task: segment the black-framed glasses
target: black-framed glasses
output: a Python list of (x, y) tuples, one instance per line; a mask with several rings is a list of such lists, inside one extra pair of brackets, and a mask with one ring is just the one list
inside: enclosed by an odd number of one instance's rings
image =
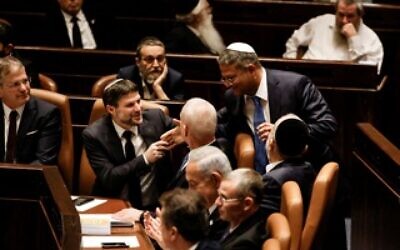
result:
[(226, 197), (225, 195), (219, 194), (218, 193), (218, 198), (219, 198), (222, 204), (227, 203), (238, 201), (244, 200), (242, 199), (244, 198), (237, 198), (239, 197), (232, 198), (234, 197), (230, 198)]

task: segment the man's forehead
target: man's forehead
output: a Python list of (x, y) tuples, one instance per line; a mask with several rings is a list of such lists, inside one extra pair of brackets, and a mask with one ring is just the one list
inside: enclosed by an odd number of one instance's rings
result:
[(156, 45), (145, 45), (140, 51), (142, 55), (147, 54), (156, 54), (154, 53), (161, 54), (165, 54), (165, 50), (162, 46)]

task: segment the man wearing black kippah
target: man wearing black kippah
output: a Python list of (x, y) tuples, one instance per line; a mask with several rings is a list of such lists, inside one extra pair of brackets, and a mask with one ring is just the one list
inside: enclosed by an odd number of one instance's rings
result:
[(221, 36), (214, 26), (212, 19), (212, 8), (207, 0), (173, 0), (172, 3), (176, 16), (177, 24), (165, 38), (166, 49), (170, 52), (185, 53), (207, 53), (218, 54), (225, 49), (225, 45)]
[(310, 198), (312, 187), (315, 177), (315, 173), (313, 168), (309, 162), (304, 161), (303, 156), (307, 149), (307, 142), (309, 138), (309, 132), (306, 124), (297, 116), (293, 114), (287, 114), (278, 119), (272, 129), (266, 144), (266, 148), (270, 163), (266, 167), (266, 172), (263, 176), (264, 190), (261, 207), (263, 211), (267, 216), (274, 212), (280, 212), (281, 196), (281, 186), (287, 181), (296, 181), (299, 185), (302, 195), (304, 203), (304, 211), (307, 211), (308, 205)]

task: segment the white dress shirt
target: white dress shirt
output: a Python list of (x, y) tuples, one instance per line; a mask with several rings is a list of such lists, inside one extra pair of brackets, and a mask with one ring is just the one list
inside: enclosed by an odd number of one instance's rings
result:
[[(91, 29), (89, 24), (85, 16), (82, 11), (81, 9), (76, 16), (78, 19), (78, 24), (80, 31), (81, 35), (82, 45), (84, 49), (96, 49), (97, 46)], [(72, 16), (62, 11), (62, 13), (64, 17), (68, 32), (68, 34), (71, 44), (73, 44), (73, 37), (72, 33), (73, 23), (71, 22)]]

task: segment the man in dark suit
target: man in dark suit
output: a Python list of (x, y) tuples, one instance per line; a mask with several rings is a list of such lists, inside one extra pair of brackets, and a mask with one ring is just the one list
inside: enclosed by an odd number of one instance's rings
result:
[(307, 143), (309, 136), (307, 125), (297, 116), (293, 114), (287, 114), (278, 119), (274, 125), (268, 137), (266, 146), (270, 163), (266, 167), (266, 172), (263, 176), (264, 192), (261, 207), (268, 217), (271, 213), (280, 211), (282, 185), (287, 181), (293, 181), (297, 182), (300, 188), (302, 195), (305, 214), (308, 209), (308, 205), (311, 197), (311, 192), (316, 174), (310, 163), (304, 161), (303, 156), (307, 149)]
[(135, 65), (132, 65), (121, 68), (118, 73), (118, 78), (128, 79), (134, 82), (138, 85), (140, 95), (145, 99), (156, 99), (167, 100), (171, 99), (176, 100), (180, 100), (184, 99), (184, 82), (182, 74), (172, 68), (168, 67), (165, 53), (165, 46), (157, 37), (144, 37), (139, 43), (136, 50), (136, 56)]
[(212, 19), (213, 17), (212, 12), (212, 8), (207, 0), (174, 0), (172, 3), (176, 16), (177, 24), (167, 35), (164, 40), (168, 51), (178, 53), (197, 53), (218, 54), (224, 50), (225, 46), (221, 36), (214, 26)]
[(84, 0), (57, 0), (59, 5), (55, 6), (51, 5), (50, 4), (46, 19), (46, 25), (43, 29), (43, 35), (41, 44), (58, 47), (68, 47), (90, 49), (100, 49), (117, 48), (114, 35), (115, 27), (113, 27), (113, 18), (109, 16), (105, 16), (99, 15), (100, 11), (94, 6), (87, 7), (84, 3)]
[(293, 113), (299, 116), (308, 126), (310, 133), (309, 149), (307, 153), (307, 158), (317, 170), (325, 163), (334, 159), (334, 155), (329, 144), (331, 139), (335, 134), (337, 126), (336, 120), (333, 115), (322, 95), (308, 77), (293, 72), (265, 69), (259, 61), (256, 53), (250, 45), (243, 43), (233, 43), (219, 56), (219, 64), (223, 82), (228, 89), (225, 94), (225, 107), (219, 110), (219, 121), (217, 137), (221, 136), (226, 138), (233, 143), (235, 137), (238, 132), (244, 132), (252, 135), (255, 142), (256, 151), (255, 168), (261, 173), (265, 172), (266, 159), (265, 144), (273, 124), (281, 116), (288, 113)]
[(172, 119), (164, 115), (162, 111), (158, 109), (147, 110), (142, 112), (140, 103), (141, 99), (136, 85), (129, 80), (117, 79), (106, 87), (103, 96), (103, 101), (108, 114), (87, 127), (83, 132), (83, 143), (87, 153), (89, 161), (97, 177), (93, 190), (94, 195), (124, 198), (130, 200), (133, 206), (140, 209), (155, 209), (158, 203), (159, 195), (164, 191), (166, 183), (170, 180), (171, 171), (169, 158), (167, 153), (168, 143), (160, 139), (161, 135), (174, 127)]
[(213, 146), (202, 146), (191, 151), (189, 161), (186, 170), (186, 179), (189, 185), (189, 189), (194, 190), (206, 199), (209, 216), (209, 229), (208, 238), (214, 240), (219, 240), (222, 236), (228, 226), (228, 222), (221, 220), (215, 201), (218, 197), (218, 189), (223, 178), (232, 170), (227, 156), (219, 149)]
[(23, 64), (16, 58), (9, 56), (0, 59), (0, 116), (3, 118), (0, 124), (0, 156), (1, 162), (52, 165), (56, 164), (58, 155), (61, 137), (61, 129), (60, 112), (56, 106), (30, 96), (30, 83)]
[(260, 207), (262, 196), (262, 191), (263, 185), (261, 175), (252, 169), (244, 168), (240, 168), (228, 173), (223, 179), (218, 190), (219, 195), (216, 201), (219, 211), (221, 219), (225, 220), (229, 222), (229, 226), (225, 233), (220, 240), (223, 249), (261, 249), (262, 245), (266, 239), (267, 235), (265, 226), (266, 218), (261, 212)]
[[(179, 250), (187, 249), (202, 250), (218, 250), (222, 248), (219, 243), (215, 241), (211, 241), (206, 238), (208, 229), (208, 215), (206, 203), (203, 197), (194, 191), (181, 189), (177, 188), (162, 195), (160, 199), (161, 209), (159, 213), (160, 236), (158, 241), (162, 249)], [(152, 228), (146, 227), (146, 230), (151, 233)]]

